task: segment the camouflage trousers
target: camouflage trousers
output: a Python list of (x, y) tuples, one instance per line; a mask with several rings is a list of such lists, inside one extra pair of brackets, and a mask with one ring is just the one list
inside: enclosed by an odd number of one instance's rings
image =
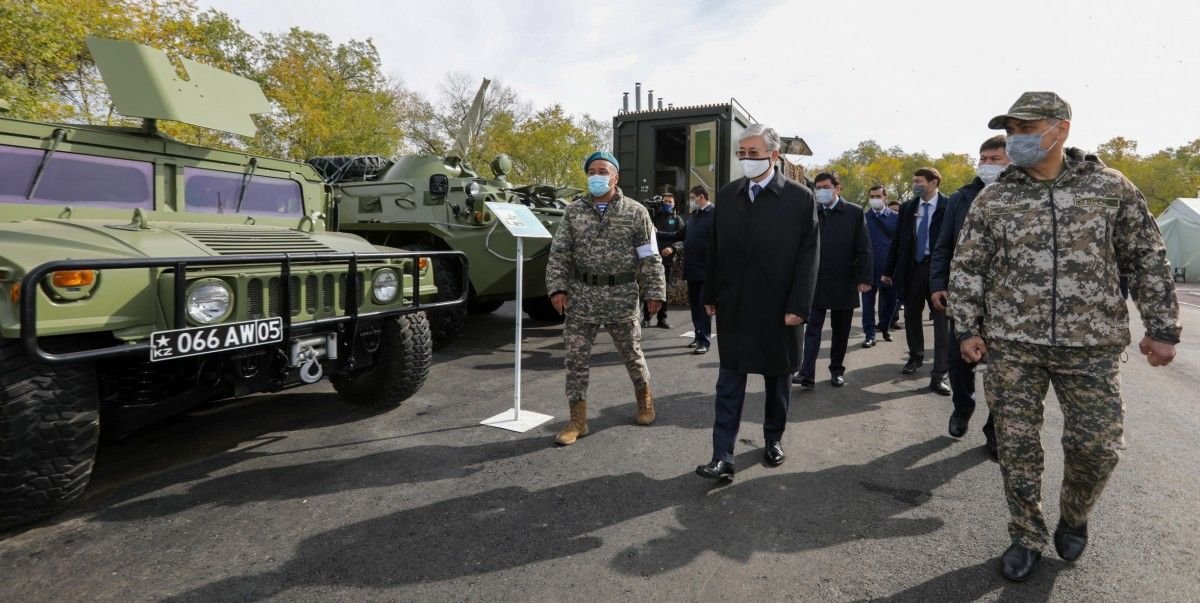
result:
[(994, 417), (1000, 464), (1010, 515), (1009, 533), (1013, 541), (1039, 552), (1049, 540), (1041, 504), (1041, 480), (1044, 464), (1044, 456), (1040, 434), (1043, 423), (1044, 401), (1049, 386), (1053, 386), (1064, 418), (1062, 441), (1064, 453), (1064, 475), (1060, 498), (1060, 517), (1069, 525), (1076, 527), (1085, 524), (1119, 458), (1118, 451), (1123, 445), (1123, 423), (1124, 407), (1120, 392), (1119, 363), (1121, 348), (1111, 347), (1068, 348), (990, 340), (988, 344), (988, 367), (984, 379), (985, 396)]
[(566, 347), (566, 395), (569, 403), (573, 404), (587, 399), (591, 353), (592, 345), (601, 327), (608, 331), (627, 369), (636, 391), (640, 392), (648, 389), (650, 381), (649, 371), (640, 345), (641, 329), (638, 321), (635, 317), (625, 321), (604, 324), (581, 321), (568, 316), (563, 330)]

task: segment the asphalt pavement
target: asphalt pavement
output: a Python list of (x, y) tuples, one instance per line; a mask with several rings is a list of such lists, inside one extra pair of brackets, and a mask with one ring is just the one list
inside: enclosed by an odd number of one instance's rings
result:
[[(643, 336), (659, 413), (654, 426), (635, 426), (632, 386), (607, 334), (598, 338), (589, 400), (591, 434), (570, 447), (555, 447), (552, 438), (565, 420), (561, 327), (526, 322), (522, 405), (556, 419), (523, 435), (477, 424), (512, 404), (512, 305), (468, 320), (464, 337), (439, 355), (424, 389), (398, 409), (374, 413), (342, 403), (326, 384), (204, 408), (102, 447), (90, 491), (66, 514), (0, 536), (0, 600), (5, 601), (602, 601), (775, 599), (824, 601), (881, 600), (912, 601), (1200, 601), (1200, 394), (1200, 347), (1189, 333), (1200, 323), (1200, 289), (1181, 289), (1185, 330), (1177, 361), (1167, 368), (1151, 369), (1132, 345), (1123, 368), (1127, 448), (1090, 522), (1091, 543), (1081, 561), (1068, 565), (1048, 550), (1039, 572), (1026, 584), (1008, 584), (996, 574), (997, 559), (1009, 542), (999, 469), (982, 448), (982, 406), (962, 440), (946, 436), (951, 401), (927, 391), (929, 364), (915, 376), (903, 376), (904, 337), (863, 350), (856, 316), (844, 389), (831, 388), (823, 352), (814, 392), (793, 391), (783, 467), (762, 465), (762, 380), (751, 378), (733, 483), (717, 486), (692, 473), (710, 454), (717, 353), (690, 356), (686, 308), (671, 308), (672, 330), (648, 329)], [(1045, 509), (1050, 526), (1058, 519), (1062, 416), (1052, 396), (1046, 411)], [(1135, 340), (1143, 331), (1134, 315)]]

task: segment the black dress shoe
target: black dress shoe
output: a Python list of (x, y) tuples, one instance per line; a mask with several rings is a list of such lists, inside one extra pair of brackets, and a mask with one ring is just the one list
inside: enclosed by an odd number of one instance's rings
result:
[(792, 376), (791, 383), (794, 385), (798, 385), (807, 390), (812, 390), (815, 386), (815, 382), (812, 378), (804, 377), (798, 373)]
[(902, 325), (898, 322), (900, 321), (894, 321), (890, 326), (891, 331), (892, 330), (898, 330), (902, 328)]
[(1017, 543), (1013, 543), (1001, 557), (1001, 575), (1006, 579), (1016, 582), (1022, 582), (1028, 579), (1033, 573), (1041, 558), (1041, 553), (1024, 547)]
[(777, 441), (768, 441), (764, 454), (764, 460), (768, 466), (776, 467), (782, 464), (786, 457), (781, 446), (781, 442)]
[(708, 346), (701, 344), (696, 347), (693, 352), (694, 355), (701, 355), (706, 354), (709, 350)]
[(687, 345), (688, 348), (694, 348), (698, 346), (699, 345), (698, 341), (693, 340), (693, 341), (688, 344)]
[(840, 375), (832, 375), (831, 382), (834, 387), (842, 387), (845, 385), (845, 381), (844, 376)]
[(649, 320), (644, 319), (642, 320), (641, 321), (640, 326), (643, 328), (648, 328), (649, 326)]
[(902, 369), (902, 373), (910, 375), (915, 373), (923, 364), (923, 358), (920, 357), (910, 356), (908, 360)]
[(948, 429), (949, 435), (956, 438), (960, 438), (964, 436), (967, 430), (968, 422), (968, 418), (955, 415), (952, 414), (949, 420)]
[(889, 342), (893, 341), (893, 339), (889, 331), (883, 331), (881, 334), (884, 341)]
[(875, 346), (876, 342), (874, 338), (867, 338), (862, 344), (862, 348), (870, 348)]
[(939, 395), (946, 396), (950, 396), (953, 392), (944, 377), (937, 377), (932, 380), (929, 387), (930, 390)]
[(659, 319), (657, 322), (657, 328), (664, 329), (669, 329), (671, 328), (668, 322), (664, 319)]
[(728, 462), (727, 461), (713, 461), (706, 465), (701, 465), (697, 467), (696, 472), (699, 476), (709, 479), (732, 479), (735, 472), (733, 464)]
[(1061, 518), (1054, 534), (1054, 541), (1056, 550), (1061, 559), (1068, 561), (1074, 561), (1080, 557), (1086, 547), (1088, 539), (1087, 524), (1079, 527), (1070, 527)]

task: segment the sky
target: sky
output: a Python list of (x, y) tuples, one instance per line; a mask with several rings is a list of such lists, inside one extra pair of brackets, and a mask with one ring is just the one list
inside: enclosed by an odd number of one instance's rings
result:
[(434, 99), (448, 71), (498, 79), (539, 108), (558, 103), (568, 112), (608, 120), (621, 108), (622, 92), (632, 92), (637, 81), (647, 90), (675, 106), (739, 101), (761, 122), (774, 126), (784, 136), (802, 136), (815, 152), (805, 165), (820, 164), (869, 139), (910, 152), (977, 154), (979, 143), (995, 133), (986, 129), (988, 118), (1005, 112), (1023, 90), (1054, 90), (1074, 108), (1070, 144), (1091, 150), (1117, 135), (1136, 140), (1142, 154), (1184, 144), (1200, 137), (1200, 3), (1156, 0), (1007, 0), (1003, 2), (944, 1), (596, 0), (460, 0), (448, 2), (398, 0), (200, 0), (199, 5), (226, 12), (252, 33), (284, 31), (293, 26), (325, 33), (336, 42), (371, 38), (380, 51), (384, 72)]

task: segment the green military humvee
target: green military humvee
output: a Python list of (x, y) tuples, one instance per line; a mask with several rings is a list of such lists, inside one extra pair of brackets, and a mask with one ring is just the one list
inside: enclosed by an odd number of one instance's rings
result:
[[(491, 312), (515, 297), (515, 241), (486, 208), (485, 202), (523, 203), (532, 209), (551, 233), (555, 231), (568, 201), (582, 190), (535, 185), (516, 187), (505, 179), (513, 164), (510, 158), (501, 154), (491, 162), (492, 179), (483, 177), (464, 162), (466, 141), (482, 107), (488, 80), (484, 80), (460, 133), (454, 151), (446, 157), (406, 156), (393, 160), (372, 156), (315, 157), (309, 160), (333, 184), (336, 208), (333, 220), (337, 231), (356, 233), (377, 244), (413, 249), (455, 250), (466, 253), (471, 263), (468, 292), (470, 309), (475, 312)], [(563, 320), (546, 297), (544, 274), (549, 252), (550, 240), (529, 240), (524, 243), (526, 259), (523, 310), (536, 320), (555, 322)], [(453, 341), (462, 332), (467, 306), (430, 312), (435, 348)], [(439, 288), (457, 296), (460, 271), (455, 263), (435, 258)]]
[(201, 403), (313, 383), (327, 377), (348, 402), (379, 407), (397, 405), (421, 388), (431, 363), (430, 331), (423, 308), (463, 305), (466, 297), (426, 305), (436, 292), (430, 258), (463, 262), (458, 272), (466, 277), (465, 257), (455, 252), (419, 253), (379, 248), (354, 235), (326, 231), (323, 214), (332, 191), (307, 164), (181, 144), (155, 131), (155, 118), (171, 119), (238, 133), (254, 133), (249, 114), (267, 109), (265, 97), (253, 82), (186, 60), (189, 80), (179, 79), (164, 53), (131, 43), (92, 39), (87, 42), (121, 113), (148, 118), (142, 130), (30, 122), (0, 117), (0, 529), (54, 513), (86, 488), (100, 432), (118, 435)]

